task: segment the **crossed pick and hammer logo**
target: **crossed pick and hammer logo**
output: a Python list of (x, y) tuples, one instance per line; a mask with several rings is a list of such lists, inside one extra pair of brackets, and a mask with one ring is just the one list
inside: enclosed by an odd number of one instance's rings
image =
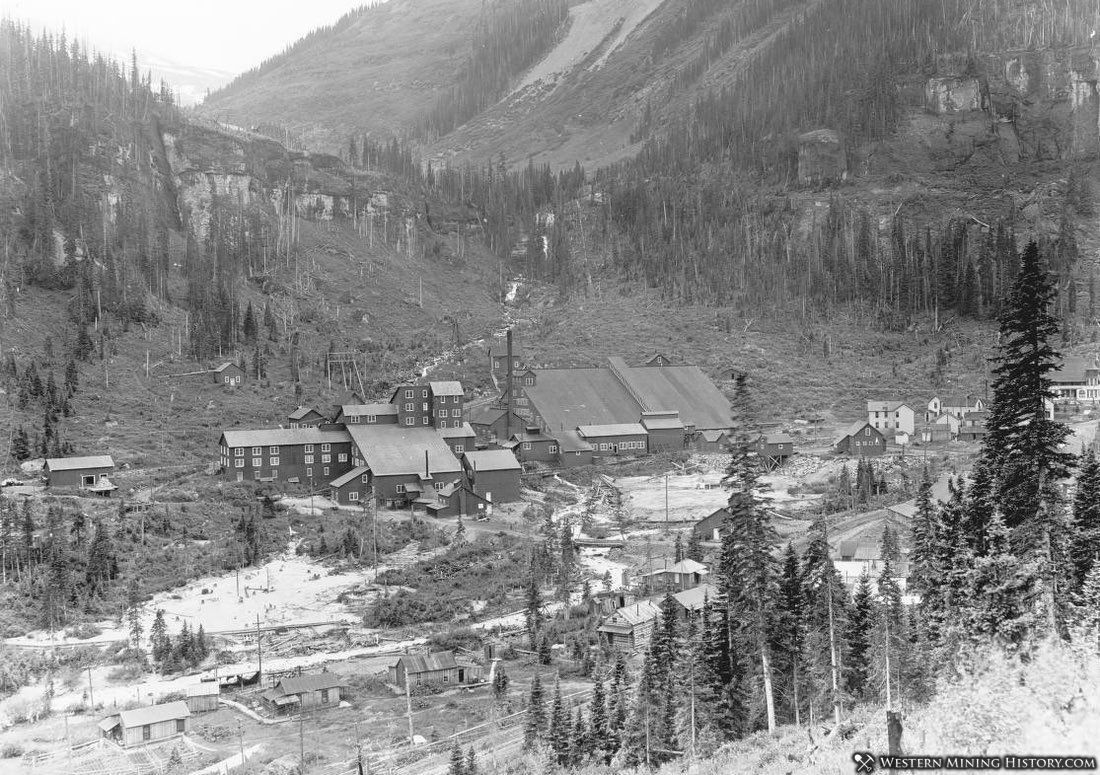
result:
[(874, 773), (876, 766), (876, 760), (873, 754), (865, 752), (856, 752), (852, 754), (852, 758), (855, 764), (855, 773)]

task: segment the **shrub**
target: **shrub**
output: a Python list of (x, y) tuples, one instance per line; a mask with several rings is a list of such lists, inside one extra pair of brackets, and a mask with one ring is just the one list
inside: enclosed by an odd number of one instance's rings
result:
[(6, 759), (24, 756), (25, 750), (21, 745), (14, 743), (6, 743), (2, 746), (0, 746), (0, 758)]
[(480, 634), (468, 627), (449, 629), (429, 636), (429, 643), (433, 651), (444, 650), (454, 651), (459, 649), (476, 650), (480, 649), (482, 641)]

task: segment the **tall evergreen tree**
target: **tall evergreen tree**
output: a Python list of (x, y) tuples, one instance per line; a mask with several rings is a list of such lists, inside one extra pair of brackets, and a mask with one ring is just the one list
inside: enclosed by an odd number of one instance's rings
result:
[(1058, 482), (1067, 476), (1074, 461), (1071, 455), (1060, 450), (1071, 429), (1047, 417), (1046, 402), (1053, 400), (1051, 376), (1061, 359), (1053, 344), (1059, 333), (1059, 323), (1053, 307), (1058, 291), (1033, 240), (1023, 252), (1007, 303), (999, 314), (1000, 332), (994, 371), (992, 402), (982, 454), (989, 458), (996, 485), (996, 502), (1012, 535), (1014, 545), (1026, 550), (1040, 579), (1043, 628), (1049, 633), (1056, 632), (1069, 570), (1058, 556), (1058, 548), (1066, 539), (1066, 525), (1059, 506)]
[(775, 673), (780, 691), (776, 694), (782, 698), (786, 720), (792, 723), (801, 723), (799, 675), (801, 671), (801, 654), (803, 646), (803, 622), (804, 592), (802, 574), (798, 556), (789, 542), (784, 555), (779, 584), (772, 651), (775, 656)]
[(549, 716), (547, 738), (556, 760), (559, 765), (563, 766), (568, 763), (571, 730), (570, 717), (564, 706), (561, 692), (560, 679), (556, 680)]
[(720, 594), (727, 606), (731, 655), (744, 655), (748, 661), (744, 669), (751, 672), (763, 698), (766, 723), (770, 732), (776, 725), (770, 643), (773, 610), (777, 589), (777, 566), (772, 550), (777, 542), (777, 536), (759, 496), (758, 461), (756, 441), (759, 436), (745, 374), (739, 374), (736, 379), (733, 407), (735, 421), (739, 423), (729, 447), (731, 458), (722, 482), (730, 491), (726, 508), (727, 514), (718, 567)]
[(867, 699), (869, 692), (869, 679), (871, 668), (870, 636), (875, 624), (876, 614), (869, 575), (863, 573), (860, 578), (854, 591), (851, 615), (848, 621), (846, 630), (847, 656), (845, 660), (845, 689), (849, 696), (858, 702)]
[(825, 521), (820, 517), (810, 527), (811, 540), (804, 555), (805, 615), (804, 658), (807, 669), (807, 683), (812, 710), (817, 709), (816, 718), (827, 707), (832, 714), (835, 722), (839, 723), (842, 713), (842, 672), (841, 653), (843, 649), (842, 635), (847, 621), (846, 596), (840, 576), (831, 560)]
[(543, 735), (546, 725), (546, 714), (541, 680), (537, 671), (532, 680), (529, 693), (527, 713), (524, 730), (524, 746), (529, 749), (533, 748)]
[(1097, 562), (1097, 557), (1100, 552), (1100, 462), (1090, 448), (1081, 457), (1078, 467), (1076, 492), (1073, 503), (1073, 527), (1070, 552), (1073, 569), (1072, 589), (1075, 593), (1083, 584), (1090, 570)]

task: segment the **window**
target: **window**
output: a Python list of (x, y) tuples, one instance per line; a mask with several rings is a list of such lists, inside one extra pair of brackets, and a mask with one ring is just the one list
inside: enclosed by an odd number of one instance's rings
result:
[(607, 451), (608, 449), (608, 444), (606, 443), (600, 443), (599, 448), (602, 451)]
[(405, 485), (403, 484), (399, 484), (395, 485), (395, 492), (400, 493), (404, 493), (405, 491)]
[(362, 475), (361, 480), (364, 484), (368, 483), (369, 478), (369, 474), (364, 474)]
[(454, 396), (453, 397), (453, 402), (456, 404), (460, 403), (462, 397), (457, 395), (456, 395)]
[(414, 397), (414, 391), (411, 389), (406, 389), (404, 393), (404, 397), (408, 399)]
[(262, 465), (262, 458), (258, 457), (254, 457), (252, 460), (252, 466), (255, 468), (260, 468)]
[(438, 491), (442, 490), (445, 486), (443, 482), (435, 482), (434, 484), (434, 488)]
[(83, 486), (91, 487), (95, 485), (96, 479), (95, 475), (82, 475), (82, 482)]
[(464, 453), (464, 444), (455, 444), (454, 451), (456, 455)]
[(445, 417), (449, 416), (448, 411), (445, 409), (441, 409), (436, 411), (436, 416), (439, 417)]
[(234, 451), (234, 455), (237, 457), (243, 457), (244, 455), (244, 448), (235, 448)]
[(270, 464), (273, 468), (279, 465), (279, 457), (271, 457), (270, 460)]
[(430, 408), (428, 402), (424, 402), (421, 404), (422, 408), (421, 411), (430, 411)]
[(347, 453), (339, 453), (338, 456), (338, 462), (342, 463), (346, 463), (348, 458), (348, 457)]
[(525, 385), (532, 386), (534, 385), (534, 378), (532, 377), (526, 377), (525, 380)]
[(324, 477), (328, 477), (330, 475), (330, 471), (329, 467), (325, 466), (327, 467), (323, 467), (323, 475)]
[(422, 424), (425, 425), (429, 425), (429, 417), (424, 415)]
[(522, 449), (525, 450), (531, 450), (533, 445), (529, 442), (523, 442), (522, 445)]
[(414, 407), (415, 405), (413, 403), (409, 402), (410, 403), (405, 403), (404, 408), (405, 411), (408, 412), (414, 411)]
[(146, 741), (151, 739), (151, 725), (143, 725), (142, 730), (142, 739)]
[(311, 468), (307, 468), (305, 469), (306, 473), (306, 477), (310, 479), (312, 479), (313, 475), (313, 469)]
[(298, 428), (298, 423), (296, 422), (290, 422), (289, 424), (289, 428), (294, 429)]
[(368, 424), (371, 423), (376, 423), (376, 416), (374, 415), (367, 415), (366, 417), (366, 421)]
[(312, 453), (314, 450), (314, 445), (310, 444), (306, 444), (304, 447), (304, 452), (307, 453)]
[(323, 443), (321, 446), (321, 452), (330, 452), (331, 450), (331, 444), (329, 443)]
[(447, 428), (447, 421), (442, 419), (439, 423), (439, 427), (442, 428)]
[(255, 455), (261, 455), (262, 453), (262, 447), (258, 446), (254, 446), (253, 448), (252, 446), (252, 454)]
[(359, 415), (353, 415), (349, 417), (350, 421), (353, 424), (359, 424), (361, 419)]
[(176, 733), (183, 733), (186, 731), (185, 726), (186, 723), (184, 719), (176, 719)]
[(558, 452), (558, 447), (559, 446), (551, 444), (553, 445), (549, 445), (548, 449), (549, 453), (553, 454)]
[(331, 461), (331, 454), (323, 454), (321, 457), (321, 462), (324, 463), (330, 463)]
[(865, 428), (864, 433), (864, 435), (869, 436), (871, 435), (871, 429), (869, 428)]
[(356, 491), (351, 491), (348, 495), (348, 500), (353, 502), (359, 500), (359, 493)]
[(273, 479), (277, 479), (278, 477), (278, 473), (277, 469), (272, 469), (271, 474), (271, 478)]
[(424, 398), (426, 398), (428, 393), (426, 388), (421, 390), (421, 397)]
[(411, 426), (415, 424), (415, 417), (405, 417), (405, 423), (407, 426)]
[(314, 461), (314, 456), (310, 454), (308, 454), (304, 456), (304, 463), (307, 464), (312, 464)]
[(243, 468), (245, 462), (243, 458), (241, 459), (236, 459), (235, 462), (235, 467), (238, 468)]

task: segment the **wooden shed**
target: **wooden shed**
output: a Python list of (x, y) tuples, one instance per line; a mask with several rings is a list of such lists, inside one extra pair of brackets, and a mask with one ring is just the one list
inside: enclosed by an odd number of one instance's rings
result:
[(317, 674), (290, 677), (279, 680), (274, 687), (261, 693), (261, 699), (266, 709), (275, 713), (285, 713), (300, 709), (323, 707), (333, 707), (339, 705), (342, 690), (347, 683), (336, 673), (325, 672)]
[(186, 705), (192, 713), (208, 712), (218, 710), (219, 684), (215, 681), (206, 681), (186, 687)]
[(389, 666), (389, 683), (404, 688), (407, 679), (411, 687), (427, 684), (459, 685), (481, 681), (481, 666), (458, 664), (452, 651), (443, 651), (425, 655), (402, 655), (396, 662)]
[(243, 383), (245, 376), (245, 372), (236, 364), (232, 362), (225, 362), (211, 371), (215, 383), (223, 384), (226, 386), (238, 386)]
[(116, 469), (111, 455), (98, 455), (60, 458), (47, 458), (44, 464), (43, 471), (48, 487), (78, 487), (82, 489), (108, 494), (116, 488), (107, 477)]
[(604, 646), (609, 650), (630, 653), (638, 653), (644, 651), (648, 646), (656, 620), (661, 616), (661, 608), (651, 601), (643, 601), (619, 609), (597, 628)]
[(189, 731), (191, 712), (185, 702), (181, 701), (172, 702), (124, 711), (104, 719), (98, 724), (102, 737), (116, 742), (126, 748), (159, 742), (185, 734)]

